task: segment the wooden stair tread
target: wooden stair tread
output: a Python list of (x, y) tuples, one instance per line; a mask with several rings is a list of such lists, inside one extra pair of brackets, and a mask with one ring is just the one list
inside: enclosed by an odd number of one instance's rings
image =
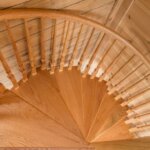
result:
[(51, 118), (56, 121), (63, 126), (76, 135), (80, 137), (81, 137), (80, 131), (79, 131), (77, 126), (72, 118), (69, 111), (68, 110), (60, 93), (60, 90), (57, 85), (57, 80), (56, 82), (55, 76), (50, 76), (48, 72), (49, 71), (43, 71), (39, 73), (38, 72), (37, 76), (32, 77), (32, 75), (27, 82), (20, 85), (19, 89), (15, 91), (15, 93), (26, 101), (34, 106), (44, 113), (48, 115)]
[(85, 142), (81, 139), (70, 132), (54, 121), (50, 119), (45, 115), (27, 103), (21, 98), (10, 92), (6, 92), (4, 96), (0, 98), (0, 110), (1, 116), (3, 113), (3, 117), (1, 118), (0, 131), (1, 135), (1, 139), (0, 146), (3, 147), (21, 147), (19, 146), (28, 147), (58, 147), (82, 147), (86, 146)]

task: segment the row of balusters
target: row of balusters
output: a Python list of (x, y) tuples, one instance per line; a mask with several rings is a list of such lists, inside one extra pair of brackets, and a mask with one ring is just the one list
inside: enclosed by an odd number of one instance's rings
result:
[[(95, 47), (89, 53), (87, 50), (90, 46), (92, 40), (97, 29), (91, 27), (88, 37), (83, 37), (87, 39), (84, 48), (79, 52), (79, 44), (81, 40), (81, 34), (85, 25), (80, 23), (78, 27), (78, 31), (73, 49), (70, 55), (70, 59), (67, 63), (68, 70), (71, 70), (73, 66), (77, 66), (78, 70), (81, 70), (83, 78), (90, 74), (90, 79), (98, 78), (98, 82), (105, 80), (108, 87), (108, 94), (113, 94), (116, 101), (121, 100), (121, 106), (123, 107), (128, 106), (127, 117), (126, 123), (132, 125), (130, 132), (135, 133), (136, 136), (147, 136), (150, 135), (150, 132), (146, 132), (147, 135), (144, 132), (150, 129), (150, 101), (149, 103), (150, 95), (150, 73), (148, 67), (144, 74), (137, 75), (142, 67), (146, 67), (139, 57), (133, 53), (127, 46), (120, 42), (116, 39), (110, 38), (107, 34), (102, 31), (98, 33)], [(74, 30), (70, 31), (71, 22), (66, 20), (63, 23), (62, 43), (62, 49), (60, 53), (59, 67), (58, 64), (58, 57), (56, 53), (56, 45), (57, 41), (56, 32), (58, 32), (56, 28), (57, 26), (57, 20), (53, 18), (51, 28), (51, 56), (49, 66), (50, 70), (50, 74), (54, 74), (57, 69), (61, 72), (66, 66), (66, 56), (70, 53), (68, 49), (68, 41), (70, 41), (70, 32), (75, 32)], [(12, 45), (14, 54), (19, 67), (19, 69), (22, 74), (22, 81), (25, 82), (28, 80), (28, 72), (21, 56), (18, 49), (16, 41), (9, 25), (9, 21), (5, 20), (4, 23), (10, 40)], [(23, 19), (24, 23), (24, 27), (27, 46), (29, 61), (30, 63), (31, 73), (33, 76), (37, 74), (37, 67), (35, 63), (34, 51), (32, 49), (31, 37), (30, 33), (27, 19)], [(47, 69), (46, 50), (44, 43), (44, 23), (45, 19), (41, 17), (40, 22), (40, 43), (41, 49), (40, 54), (41, 70)], [(19, 85), (2, 52), (0, 50), (0, 59), (4, 69), (13, 84), (13, 88), (16, 89), (20, 86)], [(122, 47), (115, 51), (114, 50), (119, 43)], [(122, 61), (127, 52), (131, 52), (126, 58)], [(129, 79), (135, 76), (136, 78), (131, 83)], [(76, 64), (75, 63), (78, 53), (80, 53), (80, 55)], [(129, 65), (132, 68), (126, 71), (124, 71)], [(1, 92), (5, 88), (1, 83)], [(112, 58), (110, 57), (113, 52), (114, 57)], [(142, 83), (142, 87), (139, 91), (139, 87)], [(123, 62), (118, 65), (120, 60)], [(119, 80), (115, 80), (120, 76)], [(74, 25), (78, 23), (73, 22)], [(146, 82), (148, 84), (143, 84)]]

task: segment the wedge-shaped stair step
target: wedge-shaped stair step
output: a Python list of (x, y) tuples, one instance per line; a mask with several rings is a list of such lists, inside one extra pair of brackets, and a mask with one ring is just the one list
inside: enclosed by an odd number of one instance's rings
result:
[(65, 129), (60, 125), (48, 117), (43, 113), (24, 101), (25, 100), (21, 98), (10, 92), (5, 92), (5, 94), (4, 95), (0, 97), (0, 113), (1, 117), (0, 130), (0, 147), (84, 147), (86, 146), (84, 141), (67, 130)]
[(103, 96), (104, 96), (104, 95), (106, 91), (106, 87), (104, 82), (100, 83), (96, 80), (98, 79), (91, 80), (89, 76), (85, 77), (87, 78), (82, 78), (82, 90), (83, 106), (84, 128), (86, 133), (86, 137), (87, 135), (93, 120), (94, 119), (97, 112)]
[(124, 122), (125, 117), (124, 117), (122, 118), (118, 121), (118, 122), (108, 129), (106, 130), (95, 138), (92, 142), (96, 142), (107, 141), (112, 141), (119, 140), (132, 139), (134, 138), (133, 135), (129, 133), (129, 129), (128, 127)]
[(83, 135), (85, 135), (85, 132), (83, 124), (83, 105), (81, 89), (82, 79), (80, 72), (75, 68), (71, 70), (73, 71), (64, 70), (64, 71), (60, 73), (61, 72), (56, 72), (56, 74), (55, 75), (59, 86), (60, 92), (63, 98), (64, 99), (67, 106), (70, 111), (70, 112), (78, 125)]
[(106, 92), (105, 95), (104, 95), (98, 110), (96, 115), (90, 128), (87, 138), (87, 140), (91, 142), (92, 141), (97, 137), (110, 128), (117, 122), (118, 122), (118, 120), (124, 116), (125, 116), (125, 109), (121, 109), (123, 108), (118, 104), (120, 103), (115, 102), (112, 96), (109, 96)]
[[(55, 76), (51, 76), (48, 71), (41, 71), (35, 76), (30, 76), (29, 80), (25, 83), (21, 84), (18, 90), (15, 91), (15, 93), (26, 101), (31, 104), (38, 109), (54, 120), (68, 130), (78, 136), (81, 137), (80, 131), (79, 130), (69, 111), (64, 102), (64, 100), (60, 94), (61, 92), (57, 84), (57, 79), (56, 81)], [(63, 77), (62, 80), (64, 80)]]

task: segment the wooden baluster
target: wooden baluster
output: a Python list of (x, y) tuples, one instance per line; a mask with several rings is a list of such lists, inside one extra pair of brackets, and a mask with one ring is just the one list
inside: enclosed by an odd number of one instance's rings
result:
[(128, 87), (122, 91), (120, 91), (122, 92), (115, 97), (115, 100), (119, 100), (125, 92), (127, 92), (139, 83), (147, 78), (149, 78), (150, 74), (149, 74), (145, 76), (141, 79), (140, 79), (136, 82)]
[[(138, 65), (132, 70), (128, 73), (116, 84), (110, 89), (108, 93), (109, 95), (114, 93), (118, 88), (119, 85), (124, 81), (131, 75), (139, 69), (143, 64), (144, 63), (141, 63)], [(112, 77), (111, 80), (109, 80), (107, 84), (109, 84), (113, 81), (111, 81), (112, 79)]]
[(111, 49), (114, 44), (115, 44), (117, 40), (114, 40), (109, 47), (109, 48), (104, 51), (102, 55), (103, 55), (100, 60), (97, 67), (96, 68), (93, 72), (91, 76), (91, 79), (93, 79), (97, 76), (96, 75), (101, 67), (103, 66), (103, 61)]
[(137, 127), (131, 128), (128, 130), (132, 133), (138, 132), (146, 130), (149, 130), (150, 129), (150, 125), (145, 125), (147, 126)]
[(129, 119), (124, 122), (127, 124), (145, 124), (146, 125), (149, 120), (150, 122), (150, 113), (149, 113), (147, 114), (146, 114), (134, 117)]
[(129, 108), (131, 109), (127, 110), (127, 113), (129, 117), (137, 115), (140, 115), (142, 113), (148, 113), (150, 110), (150, 102), (146, 103), (145, 103), (137, 106), (133, 108)]
[(108, 79), (109, 81), (112, 77), (113, 79), (125, 66), (129, 64), (127, 63), (130, 63), (135, 56), (136, 55), (132, 55), (120, 68)]
[(40, 23), (41, 27), (40, 25), (41, 31), (41, 36), (40, 34), (41, 38), (40, 36), (41, 50), (41, 70), (45, 70), (46, 68), (46, 51), (44, 43), (44, 18), (42, 18), (40, 19), (41, 23), (40, 21), (41, 25)]
[(83, 23), (80, 27), (79, 31), (75, 45), (73, 51), (69, 64), (68, 70), (72, 70), (72, 65), (73, 67), (74, 60), (78, 52), (78, 49), (77, 49), (80, 39), (81, 35), (80, 37), (83, 27)]
[(51, 49), (52, 53), (51, 57), (52, 55), (52, 60), (51, 65), (50, 74), (54, 74), (55, 68), (56, 64), (57, 66), (56, 62), (57, 64), (56, 59), (56, 52), (55, 48), (56, 34), (56, 19), (54, 19), (52, 24), (51, 33), (51, 42), (52, 40)]
[(101, 39), (99, 43), (94, 51), (94, 52), (91, 58), (90, 59), (90, 60), (83, 73), (82, 77), (86, 77), (90, 69), (90, 67), (94, 61), (96, 57), (98, 54), (100, 47), (105, 36), (105, 34), (103, 33), (101, 33), (99, 38)]
[(95, 30), (95, 28), (93, 28), (91, 32), (85, 47), (82, 54), (78, 63), (78, 70), (80, 70), (84, 60), (86, 56), (87, 49), (90, 43), (90, 42)]
[(9, 24), (7, 20), (5, 20), (5, 23), (4, 21), (7, 30), (8, 32), (9, 37), (11, 41), (13, 47), (13, 51), (15, 55), (19, 68), (19, 69), (22, 74), (23, 78), (23, 82), (26, 82), (28, 78), (27, 77), (27, 73), (25, 67), (25, 66), (19, 53), (19, 51), (15, 40), (10, 28)]
[(69, 32), (70, 24), (70, 20), (67, 24), (67, 29), (65, 38), (63, 48), (60, 62), (60, 66), (59, 70), (60, 72), (63, 71), (65, 60), (67, 49), (67, 44)]
[(66, 19), (64, 22), (63, 28), (63, 32), (61, 37), (60, 50), (59, 48), (60, 54), (59, 59), (61, 59), (62, 51), (62, 50), (64, 43), (65, 35), (65, 31), (67, 23)]
[(126, 49), (126, 47), (124, 47), (114, 59), (104, 72), (99, 79), (100, 83), (105, 77), (105, 76), (111, 72), (113, 65), (115, 65), (115, 63), (119, 60), (121, 55)]
[(27, 21), (28, 20), (24, 19), (25, 31), (26, 38), (28, 50), (29, 57), (31, 69), (32, 75), (36, 75), (37, 74), (36, 69), (34, 57), (34, 53), (31, 45), (31, 40), (29, 31)]
[(146, 89), (145, 89), (137, 94), (138, 95), (133, 96), (127, 100), (122, 103), (121, 104), (122, 107), (126, 106), (130, 103), (137, 99), (139, 97), (145, 95), (145, 94), (150, 92), (150, 88)]
[(0, 59), (5, 70), (9, 78), (13, 84), (14, 85), (14, 89), (17, 89), (18, 88), (18, 84), (10, 68), (3, 55), (1, 51), (0, 52)]

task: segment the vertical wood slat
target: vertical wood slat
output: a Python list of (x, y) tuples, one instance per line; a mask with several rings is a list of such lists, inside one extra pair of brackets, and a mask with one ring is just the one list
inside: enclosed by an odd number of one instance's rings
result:
[(129, 64), (135, 56), (136, 55), (132, 55), (119, 69), (110, 77), (109, 77), (108, 81), (109, 80), (115, 77), (127, 64), (128, 66), (128, 62)]
[(89, 45), (93, 35), (95, 31), (95, 28), (93, 28), (91, 32), (85, 47), (81, 55), (80, 59), (78, 63), (78, 70), (80, 70), (86, 55), (87, 49)]
[(149, 113), (147, 114), (146, 114), (134, 117), (129, 119), (124, 122), (127, 124), (140, 124), (138, 123), (142, 124), (145, 124), (145, 126), (150, 119), (150, 113)]
[(52, 21), (51, 36), (51, 40), (52, 44), (51, 42), (51, 47), (52, 55), (51, 53), (52, 60), (50, 66), (51, 64), (50, 73), (51, 74), (53, 74), (55, 70), (55, 66), (57, 65), (56, 62), (56, 52), (55, 48), (56, 36), (56, 19), (53, 19)]
[(66, 55), (67, 51), (67, 42), (69, 35), (68, 37), (69, 33), (70, 25), (70, 21), (67, 22), (67, 27), (66, 36), (65, 36), (63, 48), (60, 62), (60, 66), (59, 70), (60, 72), (63, 71), (65, 60)]
[(45, 70), (46, 68), (46, 51), (44, 43), (44, 18), (40, 18), (40, 24), (41, 32), (40, 37), (41, 35), (40, 39), (41, 51), (41, 70)]
[(16, 43), (13, 35), (10, 28), (9, 23), (6, 19), (5, 22), (4, 20), (5, 26), (8, 32), (9, 37), (11, 41), (13, 47), (13, 51), (15, 55), (19, 68), (19, 69), (22, 74), (23, 78), (23, 82), (26, 82), (28, 78), (27, 77), (27, 73), (25, 67), (25, 66), (19, 53), (19, 51)]
[(122, 103), (121, 104), (122, 108), (123, 107), (127, 105), (138, 98), (138, 97), (142, 96), (148, 92), (150, 92), (150, 88), (146, 89), (145, 89), (137, 94), (138, 95), (133, 96), (127, 100)]
[(91, 79), (93, 79), (97, 76), (96, 75), (101, 67), (103, 66), (103, 62), (107, 54), (108, 54), (112, 47), (117, 41), (118, 40), (113, 40), (113, 41), (109, 47), (110, 48), (108, 48), (104, 51), (100, 60), (96, 68), (93, 72), (91, 76)]
[(127, 111), (128, 116), (133, 116), (131, 117), (141, 114), (145, 113), (144, 114), (149, 112), (150, 110), (150, 102), (146, 103), (144, 103), (132, 108), (131, 108), (128, 110)]
[(150, 76), (150, 74), (147, 74), (147, 75), (140, 79), (136, 82), (131, 85), (123, 90), (124, 91), (120, 91), (122, 92), (118, 94), (115, 98), (115, 100), (119, 100), (125, 92), (127, 92), (134, 87), (139, 83), (144, 80)]
[(149, 71), (145, 76), (144, 74), (142, 78), (138, 78), (138, 80), (137, 81), (132, 83), (131, 85), (127, 87), (123, 87), (123, 89), (119, 89), (120, 92), (122, 92), (126, 91), (130, 89), (142, 81), (147, 79), (147, 77), (148, 79), (150, 75)]
[(28, 26), (28, 23), (26, 19), (24, 19), (25, 32), (27, 44), (28, 51), (29, 57), (30, 62), (31, 70), (33, 76), (37, 74), (35, 63), (34, 54), (31, 44), (31, 39)]
[(146, 130), (149, 130), (150, 129), (150, 125), (145, 125), (147, 126), (137, 127), (131, 128), (128, 130), (132, 133), (138, 132)]
[(71, 58), (70, 58), (68, 70), (72, 70), (72, 65), (73, 67), (74, 60), (78, 52), (78, 49), (77, 49), (79, 42), (81, 36), (80, 36), (83, 28), (83, 24), (81, 24), (77, 38), (74, 48), (72, 54)]
[[(64, 20), (64, 25), (63, 25), (63, 32), (62, 32), (62, 36), (61, 36), (61, 43), (60, 44), (59, 52), (61, 53), (59, 54), (59, 62), (61, 60), (62, 52), (64, 51), (62, 49), (63, 49), (64, 41), (65, 40), (65, 30), (67, 25), (67, 21), (66, 20)], [(60, 62), (59, 63), (60, 63)]]
[[(125, 75), (117, 84), (113, 85), (113, 86), (109, 91), (108, 93), (109, 95), (114, 93), (118, 88), (119, 85), (124, 81), (131, 75), (139, 69), (143, 64), (144, 63), (141, 63), (138, 65), (132, 70), (128, 73), (126, 74)], [(107, 82), (110, 82), (108, 84), (112, 82), (111, 80), (112, 80), (112, 79)]]
[(100, 82), (104, 79), (107, 74), (111, 74), (110, 73), (112, 69), (113, 65), (115, 65), (115, 63), (119, 60), (121, 55), (126, 49), (126, 47), (124, 47), (112, 61), (110, 65), (105, 69), (104, 73), (100, 76), (99, 80)]
[(0, 52), (0, 59), (5, 70), (7, 74), (9, 79), (10, 79), (13, 84), (14, 87), (12, 88), (17, 89), (18, 88), (18, 84), (15, 78), (15, 77), (12, 72), (8, 64), (3, 55), (1, 51)]
[(101, 33), (99, 39), (100, 37), (100, 40), (97, 46), (94, 51), (93, 55), (92, 56), (90, 59), (90, 60), (87, 65), (83, 73), (82, 77), (86, 77), (89, 71), (91, 66), (95, 59), (98, 53), (103, 40), (105, 36), (105, 34), (103, 33)]

